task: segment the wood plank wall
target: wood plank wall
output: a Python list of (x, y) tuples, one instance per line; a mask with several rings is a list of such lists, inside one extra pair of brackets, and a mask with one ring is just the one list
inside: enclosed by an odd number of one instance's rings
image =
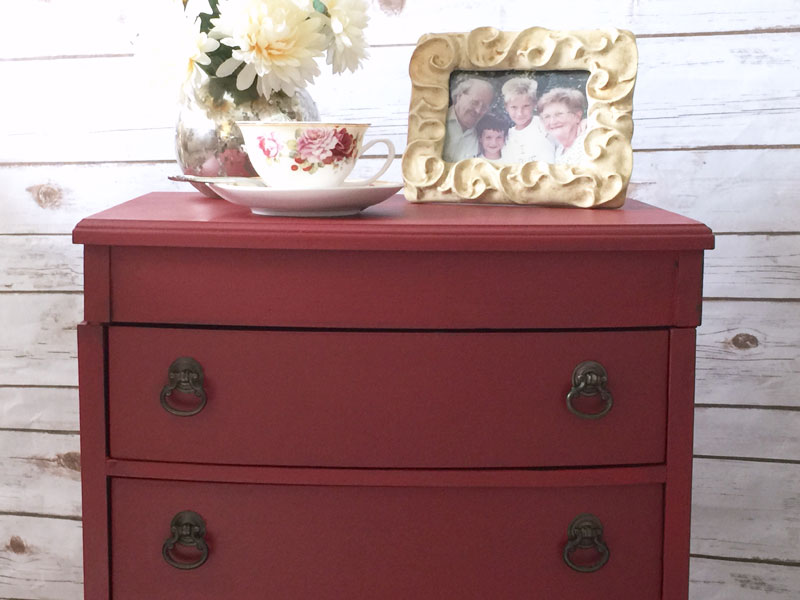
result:
[[(485, 24), (512, 31), (529, 26), (570, 29), (615, 26), (632, 30), (638, 37), (641, 63), (635, 98), (635, 164), (630, 196), (707, 222), (717, 233), (717, 249), (706, 256), (704, 323), (699, 331), (691, 581), (692, 600), (797, 599), (800, 595), (800, 374), (800, 168), (800, 4), (795, 0), (579, 0), (553, 3), (467, 0), (372, 0), (371, 60), (357, 75), (321, 76), (311, 89), (324, 118), (371, 120), (375, 134), (388, 135), (403, 149), (410, 87), (406, 68), (417, 37), (427, 31), (466, 31)], [(75, 324), (82, 318), (82, 249), (70, 245), (71, 228), (82, 217), (150, 190), (184, 189), (165, 178), (175, 172), (172, 143), (175, 108), (164, 91), (148, 88), (133, 52), (135, 38), (164, 13), (164, 0), (71, 0), (26, 0), (9, 9), (0, 43), (0, 266), (0, 599), (82, 599), (80, 470), (78, 434)], [(399, 160), (388, 176), (400, 179)]]

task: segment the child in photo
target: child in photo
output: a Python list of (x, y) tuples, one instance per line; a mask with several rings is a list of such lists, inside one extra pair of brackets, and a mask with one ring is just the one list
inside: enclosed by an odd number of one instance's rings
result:
[(502, 151), (506, 143), (508, 128), (507, 122), (494, 114), (489, 113), (482, 118), (478, 123), (476, 127), (479, 143), (479, 150), (478, 157), (490, 160), (500, 160), (502, 156)]
[(534, 161), (554, 162), (555, 147), (548, 137), (541, 120), (535, 114), (537, 99), (537, 83), (532, 79), (525, 77), (517, 77), (508, 80), (501, 88), (506, 110), (514, 126), (508, 130), (507, 141), (502, 153), (503, 161), (507, 163), (523, 163)]

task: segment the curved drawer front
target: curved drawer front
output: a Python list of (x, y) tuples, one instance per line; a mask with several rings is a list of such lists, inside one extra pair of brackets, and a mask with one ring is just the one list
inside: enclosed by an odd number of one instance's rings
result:
[(664, 462), (666, 417), (668, 334), (664, 330), (596, 332), (374, 332), (181, 329), (138, 327), (110, 327), (108, 344), (110, 454), (117, 458), (185, 462), (254, 465), (465, 468), (643, 464)]
[[(176, 483), (154, 480), (113, 479), (111, 489), (112, 525), (112, 595), (115, 600), (303, 598), (328, 599), (380, 598), (384, 600), (418, 598), (546, 598), (550, 600), (604, 600), (629, 597), (633, 589), (638, 600), (661, 599), (662, 486), (658, 484), (602, 487), (548, 488), (382, 487)], [(582, 516), (583, 534), (600, 536), (591, 539), (567, 530), (579, 515), (591, 515), (594, 520)], [(177, 519), (189, 525), (173, 531), (169, 525)]]

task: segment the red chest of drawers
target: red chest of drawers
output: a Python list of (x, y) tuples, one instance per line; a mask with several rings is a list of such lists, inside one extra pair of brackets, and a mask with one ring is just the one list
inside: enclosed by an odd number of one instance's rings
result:
[(686, 600), (688, 584), (695, 328), (700, 322), (703, 250), (713, 247), (712, 233), (700, 223), (631, 200), (619, 211), (408, 204), (398, 196), (349, 219), (280, 219), (253, 216), (241, 208), (192, 193), (154, 193), (85, 219), (74, 230), (74, 241), (85, 245), (85, 321), (79, 327), (85, 593), (87, 600), (236, 599), (481, 599), (606, 600), (610, 598)]

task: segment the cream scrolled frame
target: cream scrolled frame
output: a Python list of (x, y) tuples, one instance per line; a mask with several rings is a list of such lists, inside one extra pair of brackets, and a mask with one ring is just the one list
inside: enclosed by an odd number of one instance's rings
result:
[[(421, 37), (410, 61), (411, 94), (407, 147), (402, 162), (406, 198), (413, 202), (435, 201), (531, 204), (537, 205), (616, 208), (623, 205), (632, 167), (632, 104), (638, 56), (634, 35), (624, 30), (553, 31), (536, 27), (512, 34), (484, 26), (468, 33), (428, 34)], [(589, 161), (580, 165), (559, 165), (541, 162), (505, 165), (492, 163), (482, 158), (470, 158), (453, 163), (445, 162), (442, 156), (450, 91), (449, 86), (451, 72), (462, 71), (568, 71), (581, 70), (590, 72), (586, 90), (588, 105), (587, 116), (589, 132), (584, 141)]]

